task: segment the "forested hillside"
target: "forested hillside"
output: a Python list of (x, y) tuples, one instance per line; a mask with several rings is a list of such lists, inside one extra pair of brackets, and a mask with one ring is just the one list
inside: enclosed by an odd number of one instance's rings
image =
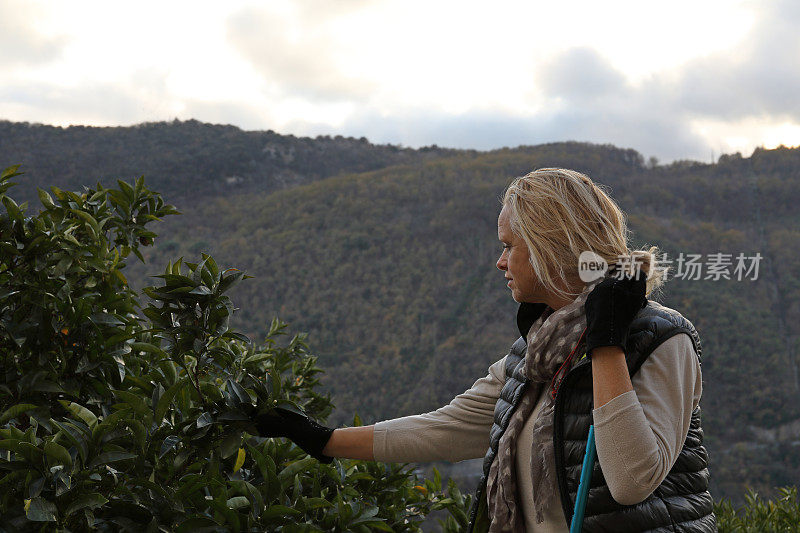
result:
[(243, 131), (237, 127), (176, 120), (172, 122), (146, 123), (128, 127), (98, 127), (72, 126), (65, 128), (34, 124), (0, 121), (0, 156), (24, 162), (28, 178), (16, 193), (23, 201), (37, 198), (35, 186), (46, 187), (56, 182), (65, 189), (98, 182), (113, 185), (118, 177), (146, 175), (149, 185), (174, 200), (234, 192), (267, 192), (310, 182), (344, 172), (361, 172), (398, 164), (424, 160), (456, 152), (433, 147), (417, 150), (388, 145), (372, 145), (366, 139), (322, 136), (312, 139), (278, 134), (272, 131)]
[[(119, 139), (111, 128), (102, 131), (107, 146), (118, 146), (120, 164), (76, 158), (45, 146), (29, 147), (29, 152), (8, 151), (26, 143), (0, 137), (0, 156), (6, 164), (21, 162), (35, 183), (74, 188), (75, 180), (142, 175), (154, 189), (174, 191), (179, 200), (163, 195), (184, 214), (158, 225), (160, 238), (147, 257), (147, 264), (163, 264), (167, 258), (210, 251), (221, 265), (242, 268), (255, 277), (232, 298), (249, 314), (235, 314), (236, 327), (259, 340), (275, 315), (310, 334), (309, 341), (326, 373), (321, 380), (342, 416), (332, 415), (330, 422), (347, 423), (355, 410), (367, 422), (436, 409), (470, 386), (490, 364), (503, 356), (516, 338), (513, 301), (495, 264), (500, 248), (495, 234), (500, 194), (512, 178), (544, 165), (578, 169), (611, 188), (611, 194), (629, 215), (635, 245), (658, 244), (673, 260), (680, 254), (700, 254), (704, 264), (716, 253), (762, 257), (757, 278), (735, 279), (708, 279), (704, 268), (699, 279), (669, 279), (660, 302), (681, 312), (696, 325), (703, 342), (704, 422), (711, 456), (714, 496), (740, 497), (746, 484), (762, 490), (800, 480), (800, 398), (797, 345), (800, 332), (800, 229), (797, 206), (800, 199), (800, 149), (757, 150), (751, 157), (724, 156), (714, 165), (686, 162), (650, 168), (636, 151), (579, 143), (560, 143), (487, 152), (417, 151), (375, 146), (350, 139), (289, 139), (314, 154), (322, 153), (316, 143), (361, 146), (369, 161), (341, 163), (334, 172), (323, 155), (302, 172), (303, 180), (243, 189), (219, 184), (218, 177), (243, 175), (249, 161), (264, 157), (263, 143), (254, 143), (211, 174), (201, 163), (217, 151), (210, 133), (206, 144), (194, 144), (198, 159), (184, 146), (174, 146), (168, 168), (158, 168), (123, 140), (137, 128), (119, 128)], [(148, 142), (147, 128), (160, 132), (187, 128), (189, 123), (140, 125), (142, 143)], [(131, 283), (141, 287), (150, 273), (132, 263)], [(245, 138), (278, 134), (234, 131), (229, 135)], [(0, 128), (7, 132), (33, 127), (4, 123)], [(212, 130), (220, 127), (192, 123), (193, 128)], [(29, 167), (25, 155), (35, 154), (36, 166)]]

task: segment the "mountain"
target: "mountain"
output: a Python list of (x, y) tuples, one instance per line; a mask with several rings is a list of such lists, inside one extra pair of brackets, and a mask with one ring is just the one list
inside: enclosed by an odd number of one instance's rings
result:
[(194, 120), (146, 123), (128, 127), (100, 127), (70, 126), (66, 128), (35, 124), (0, 121), (0, 156), (25, 163), (27, 180), (15, 191), (22, 201), (36, 198), (35, 186), (46, 187), (58, 182), (66, 190), (97, 183), (113, 183), (118, 178), (145, 175), (150, 186), (172, 200), (231, 193), (268, 192), (307, 183), (343, 172), (361, 172), (398, 164), (417, 162), (456, 152), (433, 146), (417, 150), (388, 145), (373, 145), (365, 139), (323, 136), (312, 139), (278, 134), (272, 131), (245, 131), (233, 126), (206, 124)]
[[(34, 181), (67, 188), (109, 177), (129, 179), (140, 174), (184, 214), (159, 224), (157, 244), (146, 253), (147, 265), (130, 262), (128, 276), (134, 286), (154, 283), (168, 261), (182, 256), (191, 261), (207, 250), (220, 265), (241, 268), (256, 277), (241, 283), (232, 296), (238, 309), (233, 324), (258, 341), (274, 315), (289, 322), (295, 331), (304, 331), (326, 374), (320, 379), (338, 407), (329, 424), (348, 424), (356, 410), (365, 423), (437, 409), (486, 374), (487, 366), (504, 356), (517, 335), (514, 319), (516, 308), (495, 265), (500, 249), (495, 230), (500, 195), (512, 178), (539, 167), (562, 166), (582, 171), (606, 187), (628, 215), (635, 245), (656, 244), (672, 259), (699, 253), (701, 262), (732, 260), (727, 279), (718, 279), (705, 265), (698, 279), (670, 279), (656, 300), (684, 314), (698, 328), (703, 344), (703, 418), (711, 459), (713, 495), (740, 498), (745, 484), (768, 492), (771, 486), (795, 483), (800, 475), (800, 384), (797, 348), (800, 331), (800, 215), (800, 149), (756, 150), (751, 156), (725, 155), (714, 165), (687, 161), (648, 167), (637, 152), (606, 145), (566, 142), (482, 152), (437, 149), (415, 150), (376, 146), (352, 139), (302, 139), (191, 122), (140, 126), (172, 140), (163, 160), (174, 166), (159, 170), (154, 148), (142, 155), (148, 135), (133, 128), (102, 128), (102, 146), (117, 148), (118, 172), (110, 160), (95, 168), (92, 157), (78, 158), (60, 178), (56, 161), (69, 161), (71, 156), (42, 145), (22, 154), (36, 154), (35, 167), (5, 147), (31, 144), (0, 137), (0, 155), (7, 164), (22, 162)], [(273, 143), (294, 143), (318, 157), (302, 169), (283, 163), (297, 179), (281, 182), (272, 174), (253, 172), (244, 184), (219, 185), (228, 167), (212, 172), (197, 161), (265, 161), (262, 140), (274, 137)], [(335, 173), (322, 154), (336, 144), (343, 150), (362, 150), (369, 163), (343, 157)], [(760, 254), (758, 272), (737, 280), (733, 267), (740, 252), (747, 258)], [(261, 138), (239, 154), (230, 148), (233, 138)], [(66, 129), (54, 133), (63, 146), (79, 146)], [(183, 136), (207, 140), (193, 145), (198, 157), (178, 141)], [(25, 131), (42, 127), (3, 123), (4, 131)], [(87, 139), (83, 154), (100, 152)], [(132, 169), (138, 161), (147, 169)]]

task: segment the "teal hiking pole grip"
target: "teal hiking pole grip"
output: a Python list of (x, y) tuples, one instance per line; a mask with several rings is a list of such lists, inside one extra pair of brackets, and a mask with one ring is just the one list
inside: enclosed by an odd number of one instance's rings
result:
[(582, 465), (580, 480), (570, 529), (570, 533), (580, 533), (583, 523), (585, 508), (587, 502), (596, 450), (594, 438), (594, 426), (590, 425), (587, 442), (586, 451)]

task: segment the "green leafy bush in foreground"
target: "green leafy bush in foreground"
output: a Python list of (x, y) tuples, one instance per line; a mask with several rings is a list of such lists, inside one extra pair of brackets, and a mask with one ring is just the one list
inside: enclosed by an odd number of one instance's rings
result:
[(320, 371), (301, 334), (279, 343), (287, 325), (274, 319), (263, 343), (256, 345), (228, 327), (234, 307), (225, 292), (247, 276), (235, 269), (220, 269), (209, 255), (196, 263), (170, 262), (158, 285), (143, 290), (151, 300), (144, 308), (122, 274), (130, 253), (143, 260), (139, 247), (152, 245), (156, 236), (146, 225), (178, 211), (146, 188), (141, 178), (132, 185), (120, 181), (118, 190), (98, 186), (80, 194), (52, 188), (52, 194), (39, 190), (43, 210), (31, 217), (6, 194), (17, 169), (13, 166), (0, 175), (0, 198), (7, 212), (0, 216), (0, 510), (0, 531), (375, 531), (418, 531), (421, 520), (432, 510), (449, 509), (445, 531), (463, 529), (471, 497), (462, 495), (452, 480), (444, 490), (437, 471), (433, 480), (420, 480), (404, 465), (338, 459), (328, 465), (317, 462), (288, 440), (257, 438), (247, 415), (253, 408), (280, 405), (290, 409), (301, 408), (323, 422), (333, 408), (329, 398), (313, 391)]
[(800, 503), (796, 487), (784, 487), (779, 490), (779, 496), (774, 500), (764, 500), (755, 492), (751, 490), (745, 495), (745, 505), (736, 509), (729, 500), (723, 500), (715, 505), (715, 512), (721, 533), (771, 533), (796, 532), (800, 531)]

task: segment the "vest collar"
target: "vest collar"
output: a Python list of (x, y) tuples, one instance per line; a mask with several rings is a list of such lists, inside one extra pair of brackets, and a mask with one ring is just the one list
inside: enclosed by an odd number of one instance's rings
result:
[(521, 302), (517, 314), (517, 325), (521, 336), (525, 339), (527, 339), (527, 335), (532, 325), (543, 313), (549, 306), (545, 303), (537, 303)]
[[(517, 326), (523, 341), (527, 343), (527, 337), (530, 329), (533, 324), (549, 307), (546, 303), (534, 303), (524, 302), (519, 305), (517, 316)], [(584, 353), (576, 353), (578, 360), (569, 371), (571, 373), (577, 368), (591, 363), (589, 357), (582, 357)], [(585, 338), (581, 343), (585, 344)], [(524, 354), (524, 346), (522, 349)]]

